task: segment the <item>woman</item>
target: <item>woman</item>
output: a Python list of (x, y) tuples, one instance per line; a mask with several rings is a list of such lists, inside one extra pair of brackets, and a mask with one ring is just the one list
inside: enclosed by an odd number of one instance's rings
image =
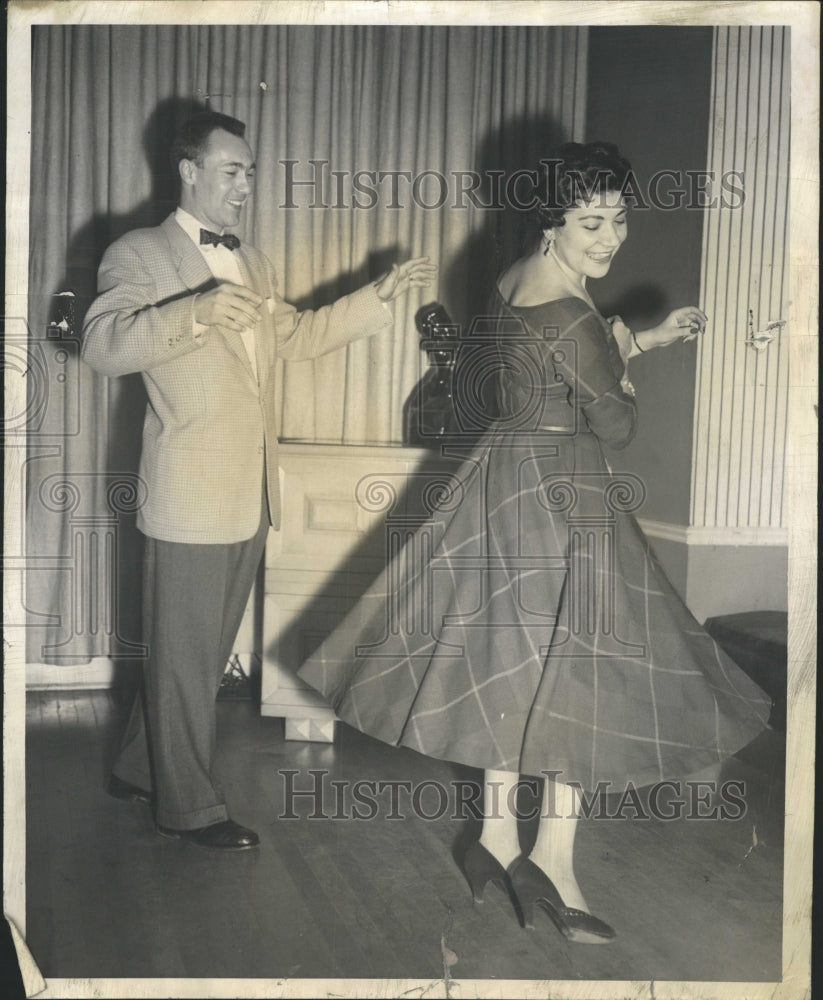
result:
[[(503, 274), (497, 286), (493, 342), (473, 348), (464, 398), (477, 401), (492, 368), (499, 384), (499, 416), (469, 454), (431, 516), (334, 633), (304, 665), (299, 675), (327, 696), (340, 719), (388, 743), (485, 770), (483, 831), (462, 862), (475, 900), (481, 902), (486, 883), (497, 880), (514, 893), (524, 925), (533, 927), (535, 908), (541, 907), (571, 941), (602, 944), (614, 938), (613, 928), (591, 914), (574, 874), (573, 853), (581, 789), (593, 790), (606, 781), (612, 791), (686, 777), (731, 754), (750, 741), (767, 724), (769, 700), (720, 649), (692, 617), (666, 579), (630, 512), (642, 501), (643, 488), (637, 477), (612, 475), (600, 444), (622, 449), (635, 435), (636, 408), (625, 365), (631, 357), (702, 333), (707, 317), (694, 306), (677, 309), (658, 327), (638, 333), (600, 316), (588, 292), (587, 279), (604, 277), (627, 234), (627, 207), (620, 193), (630, 166), (610, 143), (565, 144), (544, 167), (536, 211), (541, 242)], [(537, 837), (528, 858), (521, 854), (514, 797), (521, 774), (542, 778), (544, 795)]]

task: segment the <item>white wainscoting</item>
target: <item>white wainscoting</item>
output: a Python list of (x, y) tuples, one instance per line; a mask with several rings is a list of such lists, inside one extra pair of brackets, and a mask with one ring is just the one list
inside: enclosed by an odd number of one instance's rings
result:
[(386, 564), (387, 523), (409, 516), (412, 524), (424, 508), (423, 494), (434, 478), (446, 477), (456, 464), (424, 450), (395, 447), (367, 447), (284, 444), (280, 453), (283, 482), (283, 517), (281, 531), (271, 535), (267, 550), (262, 657), (261, 714), (285, 718), (287, 738), (329, 741), (333, 738), (334, 715), (323, 699), (295, 676), (295, 671), (340, 620)]

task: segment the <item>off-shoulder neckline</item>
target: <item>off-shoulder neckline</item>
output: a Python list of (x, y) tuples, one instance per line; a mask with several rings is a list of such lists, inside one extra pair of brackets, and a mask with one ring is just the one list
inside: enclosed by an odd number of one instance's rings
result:
[(568, 295), (527, 306), (521, 305), (513, 305), (507, 301), (499, 287), (499, 283), (495, 283), (495, 289), (498, 296), (507, 308), (513, 310), (525, 310), (543, 308), (559, 303), (571, 301), (580, 303), (597, 316), (603, 318), (597, 309), (593, 307), (590, 303), (578, 296), (572, 295)]

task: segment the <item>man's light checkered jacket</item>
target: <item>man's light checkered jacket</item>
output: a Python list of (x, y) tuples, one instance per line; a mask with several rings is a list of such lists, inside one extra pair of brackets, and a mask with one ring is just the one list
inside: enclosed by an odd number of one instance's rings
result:
[(252, 537), (259, 525), (264, 468), (272, 524), (280, 527), (275, 376), (275, 359), (302, 360), (322, 355), (392, 325), (392, 315), (371, 284), (321, 309), (298, 312), (278, 295), (275, 271), (262, 252), (245, 244), (236, 251), (245, 283), (263, 298), (262, 321), (254, 330), (259, 385), (239, 333), (195, 332), (192, 295), (217, 284), (199, 249), (171, 215), (158, 227), (130, 232), (107, 249), (98, 272), (98, 294), (85, 319), (82, 358), (93, 368), (110, 377), (141, 371), (148, 395), (140, 469), (148, 497), (138, 513), (138, 526), (144, 534), (167, 541), (203, 544), (232, 543)]

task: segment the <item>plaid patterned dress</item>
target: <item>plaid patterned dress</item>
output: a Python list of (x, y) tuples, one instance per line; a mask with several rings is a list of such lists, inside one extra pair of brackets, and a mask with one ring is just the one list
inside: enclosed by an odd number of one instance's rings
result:
[(449, 484), (431, 484), (429, 516), (413, 527), (403, 520), (386, 569), (338, 627), (301, 668), (298, 675), (325, 695), (341, 720), (385, 742), (467, 765), (537, 775), (547, 769), (592, 791), (600, 781), (639, 786), (693, 774), (744, 746), (767, 725), (769, 699), (722, 651), (688, 611), (668, 581), (633, 516), (645, 496), (639, 478), (609, 471), (600, 442), (621, 448), (635, 433), (636, 407), (609, 324), (580, 299), (570, 298), (516, 310), (499, 300), (499, 315), (485, 339), (481, 329), (463, 387), (463, 422), (468, 425), (484, 379), (493, 371), (499, 386), (499, 416), (472, 447), (462, 446), (463, 462)]

